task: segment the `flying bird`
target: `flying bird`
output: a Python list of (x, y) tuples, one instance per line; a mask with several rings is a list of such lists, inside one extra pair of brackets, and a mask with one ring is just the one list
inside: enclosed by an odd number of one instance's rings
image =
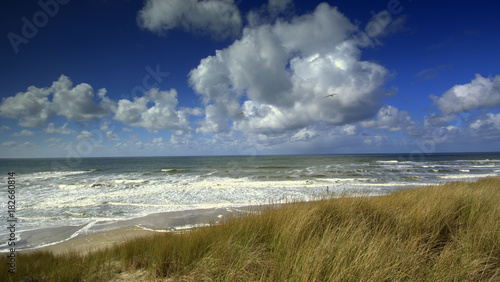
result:
[(397, 93), (392, 92), (390, 93), (386, 93), (385, 96), (392, 96), (396, 94)]
[(237, 114), (237, 116), (242, 115), (243, 115), (243, 112), (241, 112)]
[(335, 94), (332, 94), (325, 96), (325, 98), (332, 97), (338, 94), (333, 93)]

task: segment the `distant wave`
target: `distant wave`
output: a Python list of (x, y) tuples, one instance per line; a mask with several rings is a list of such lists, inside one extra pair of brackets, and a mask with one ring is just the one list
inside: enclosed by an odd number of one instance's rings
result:
[(89, 172), (104, 171), (101, 169), (90, 169)]
[(67, 190), (78, 189), (80, 189), (89, 187), (92, 188), (111, 187), (114, 186), (111, 184), (96, 183), (92, 184), (61, 184), (57, 186), (61, 189)]
[[(123, 219), (136, 218), (155, 213), (225, 206), (240, 206), (273, 203), (290, 199), (309, 200), (330, 193), (360, 193), (368, 191), (372, 196), (408, 187), (434, 184), (460, 180), (471, 180), (486, 176), (500, 175), (500, 153), (492, 155), (467, 155), (454, 157), (435, 155), (412, 161), (392, 155), (370, 156), (305, 156), (298, 159), (292, 156), (268, 157), (256, 157), (251, 159), (233, 158), (184, 158), (181, 163), (168, 157), (161, 162), (156, 158), (84, 159), (85, 165), (50, 170), (51, 159), (32, 167), (28, 161), (19, 161), (16, 173), (23, 176), (23, 184), (26, 188), (23, 193), (25, 203), (20, 206), (19, 217), (24, 219), (21, 231), (66, 226), (78, 226), (70, 235), (78, 236)], [(7, 230), (0, 230), (0, 237), (8, 236)], [(97, 221), (99, 225), (89, 226), (82, 224)]]
[(287, 169), (291, 167), (288, 166), (257, 166), (258, 169)]
[(58, 176), (62, 176), (80, 174), (84, 174), (90, 172), (88, 171), (48, 171), (44, 172), (36, 172), (28, 174), (26, 175), (30, 178), (44, 178)]
[(180, 169), (161, 169), (161, 172), (175, 173), (180, 172), (184, 172), (188, 170)]
[(94, 184), (92, 184), (91, 187), (92, 188), (109, 187), (111, 187), (114, 185), (110, 184), (106, 184), (96, 183)]
[(442, 175), (438, 176), (439, 178), (446, 179), (466, 179), (473, 178), (475, 179), (484, 177), (497, 176), (496, 174), (488, 173), (486, 174), (462, 174), (446, 175)]
[(59, 185), (60, 190), (61, 189), (68, 190), (75, 189), (84, 188), (88, 185), (82, 184), (74, 184), (70, 185), (64, 184), (63, 184)]
[(388, 160), (386, 161), (375, 161), (378, 163), (385, 164), (389, 164), (398, 163), (398, 160)]
[(145, 183), (150, 181), (147, 179), (116, 179), (118, 180), (114, 180), (116, 184), (122, 184), (139, 183)]

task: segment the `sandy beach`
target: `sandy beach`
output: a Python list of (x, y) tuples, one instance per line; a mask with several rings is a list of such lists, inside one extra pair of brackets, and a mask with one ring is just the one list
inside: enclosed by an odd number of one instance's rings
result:
[[(400, 189), (460, 180), (473, 180), (481, 177), (498, 175), (500, 168), (500, 154), (474, 154), (436, 154), (421, 160), (411, 159), (409, 155), (384, 154), (380, 155), (261, 156), (250, 159), (245, 157), (206, 157), (152, 158), (148, 157), (126, 158), (85, 158), (78, 167), (46, 171), (51, 167), (53, 159), (39, 159), (34, 166), (27, 160), (13, 160), (2, 163), (5, 168), (16, 171), (25, 190), (19, 191), (22, 200), (17, 203), (19, 224), (16, 228), (16, 251), (30, 250), (52, 245), (85, 236), (136, 226), (145, 229), (173, 231), (212, 221), (217, 223), (231, 208), (299, 200), (309, 201), (328, 194), (356, 193), (385, 194)], [(6, 253), (10, 251), (5, 240), (0, 246), (0, 253)], [(8, 229), (4, 228), (0, 230), (0, 237), (7, 238), (10, 234)]]
[[(203, 280), (246, 281), (276, 281), (299, 280), (303, 281), (384, 280), (416, 280), (421, 281), (448, 280), (497, 281), (500, 276), (498, 247), (499, 181), (497, 177), (481, 179), (475, 182), (455, 182), (442, 185), (407, 189), (379, 197), (340, 197), (318, 201), (289, 203), (257, 216), (243, 216), (251, 212), (259, 213), (266, 206), (239, 208), (217, 208), (155, 214), (127, 221), (128, 226), (121, 226), (125, 221), (115, 222), (117, 228), (87, 235), (80, 232), (70, 240), (42, 248), (45, 252), (30, 256), (5, 256), (0, 266), (0, 281), (42, 280), (67, 281), (85, 280), (92, 281), (199, 281)], [(75, 233), (74, 229), (87, 231), (91, 228), (69, 227), (34, 233), (31, 239), (42, 239), (51, 233), (56, 237)], [(222, 222), (211, 228), (191, 228), (209, 223)], [(97, 253), (92, 251), (115, 245), (119, 247)], [(242, 215), (237, 220), (223, 221), (234, 215)], [(166, 231), (183, 233), (170, 236)], [(133, 238), (142, 238), (128, 243), (124, 241)], [(89, 227), (105, 226), (94, 223)], [(168, 236), (153, 236), (161, 233)]]
[(69, 252), (76, 252), (84, 255), (90, 252), (104, 248), (111, 247), (115, 244), (134, 238), (141, 237), (151, 236), (158, 233), (157, 231), (148, 230), (135, 226), (129, 227), (88, 235), (87, 235), (52, 245), (32, 250), (28, 250), (24, 252), (41, 251), (49, 251), (56, 255), (63, 254)]
[(25, 242), (29, 244), (36, 240), (41, 241), (49, 239), (63, 241), (46, 246), (28, 250), (24, 252), (31, 252), (40, 250), (45, 251), (49, 251), (57, 255), (72, 251), (83, 254), (112, 246), (133, 238), (152, 236), (164, 232), (179, 232), (187, 230), (194, 227), (218, 223), (225, 219), (232, 217), (250, 213), (261, 209), (266, 206), (246, 206), (248, 207), (204, 209), (170, 212), (153, 214), (143, 217), (133, 219), (125, 220), (102, 226), (96, 225), (75, 237), (67, 240), (63, 239), (83, 227), (68, 227), (42, 230), (38, 230), (29, 235)]

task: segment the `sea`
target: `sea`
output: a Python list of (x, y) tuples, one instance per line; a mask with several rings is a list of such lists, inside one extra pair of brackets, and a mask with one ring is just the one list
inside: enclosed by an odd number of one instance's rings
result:
[[(9, 252), (7, 244), (12, 232), (8, 227), (8, 172), (14, 173), (15, 183), (15, 237), (17, 250), (32, 249), (57, 243), (88, 234), (110, 230), (129, 224), (139, 224), (141, 219), (162, 213), (214, 209), (224, 209), (298, 201), (306, 201), (343, 194), (364, 195), (380, 195), (411, 187), (419, 187), (454, 181), (472, 181), (483, 177), (500, 175), (500, 153), (441, 153), (437, 154), (305, 155), (259, 156), (148, 157), (29, 159), (0, 159), (0, 170), (4, 184), (0, 199), (2, 220), (5, 227), (0, 229), (0, 252)], [(169, 230), (187, 228), (181, 224), (177, 226), (170, 226)], [(149, 228), (163, 229), (162, 225)]]

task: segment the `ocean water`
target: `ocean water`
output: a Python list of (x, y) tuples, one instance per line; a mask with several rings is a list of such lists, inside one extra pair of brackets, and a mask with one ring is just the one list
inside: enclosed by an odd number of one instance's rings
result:
[[(500, 153), (452, 153), (446, 154), (411, 155), (399, 154), (365, 155), (314, 155), (278, 156), (177, 157), (94, 158), (72, 159), (1, 159), (0, 166), (5, 188), (0, 199), (3, 223), (7, 227), (7, 171), (15, 172), (16, 184), (16, 236), (18, 249), (34, 248), (101, 230), (111, 229), (116, 223), (158, 213), (215, 208), (230, 208), (273, 203), (294, 200), (310, 200), (330, 194), (353, 193), (384, 194), (398, 189), (461, 180), (473, 180), (483, 177), (500, 175)], [(64, 236), (52, 240), (40, 237), (40, 230), (51, 230), (55, 232), (64, 232)], [(0, 251), (6, 251), (6, 244), (9, 234), (7, 228), (0, 228)]]

